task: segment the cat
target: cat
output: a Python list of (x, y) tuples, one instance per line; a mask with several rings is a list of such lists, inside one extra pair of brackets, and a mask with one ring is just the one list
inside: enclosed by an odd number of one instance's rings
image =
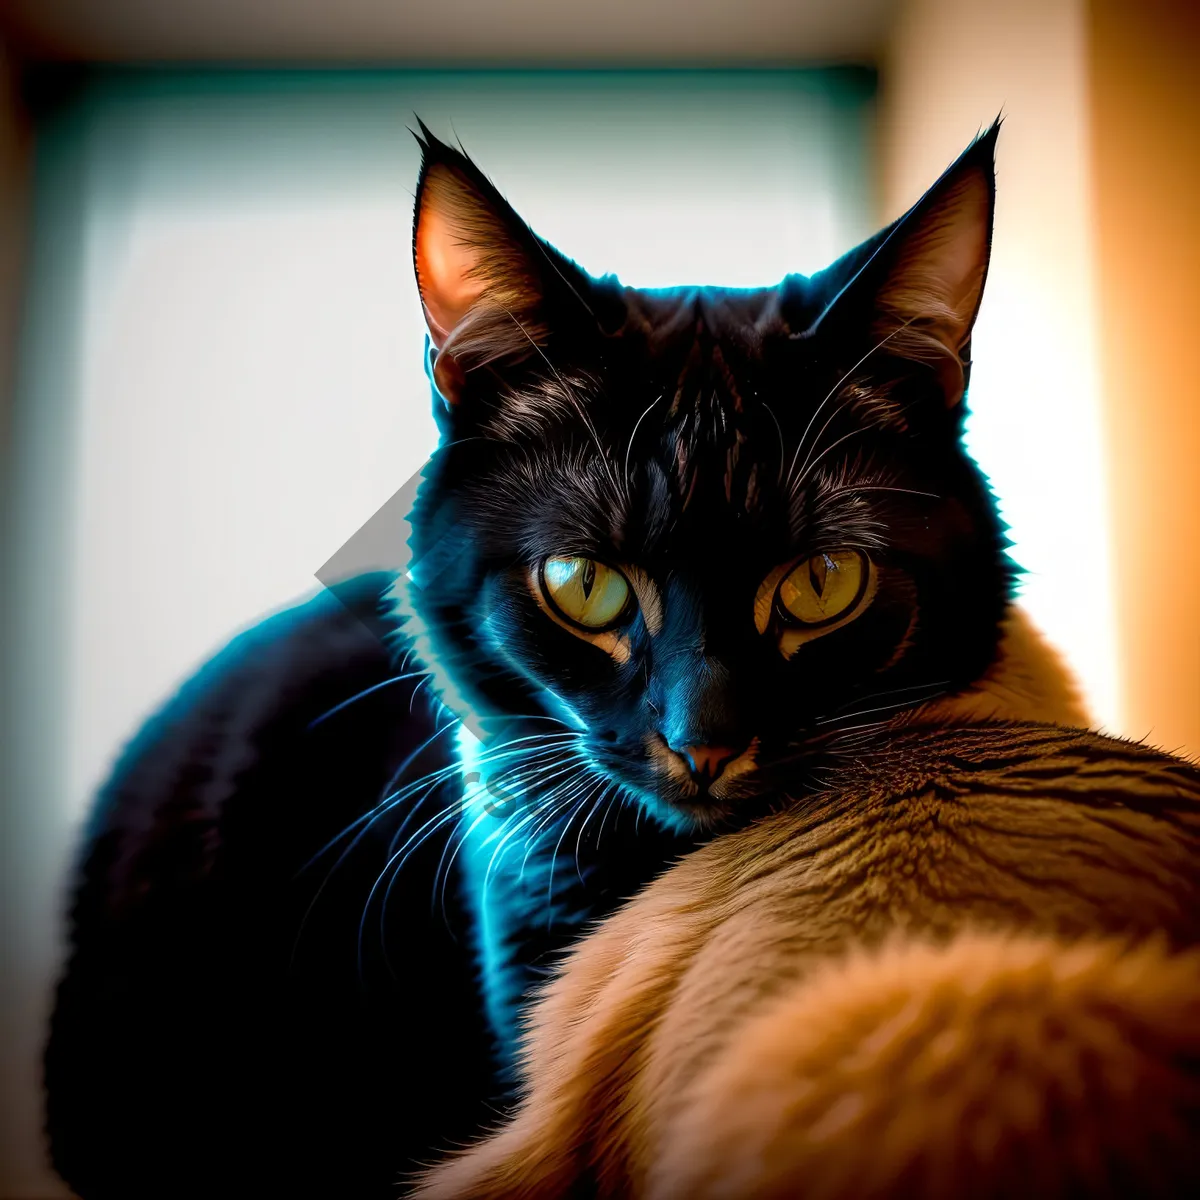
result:
[(522, 1103), (515, 1115), (485, 1140), (425, 1176), (419, 1200), (491, 1200), (576, 1195), (684, 1200), (853, 1200), (889, 1197), (1183, 1197), (1200, 1186), (1200, 767), (1138, 745), (1046, 725), (995, 723), (934, 728), (918, 725), (872, 737), (823, 794), (781, 798), (776, 813), (693, 852), (577, 945), (529, 1016)]
[[(1013, 573), (990, 491), (960, 442), (971, 332), (986, 278), (994, 203), (994, 127), (976, 141), (904, 218), (810, 280), (793, 276), (774, 289), (637, 291), (590, 277), (531, 233), (472, 163), (422, 130), (425, 157), (416, 200), (413, 259), (431, 338), (430, 366), (444, 442), (428, 468), (414, 514), (413, 557), (440, 564), (433, 576), (397, 593), (415, 615), (419, 650), (453, 711), (497, 718), (491, 761), (505, 763), (504, 744), (521, 739), (518, 774), (541, 755), (540, 793), (502, 836), (468, 795), (461, 860), (475, 907), (488, 1009), (505, 1057), (511, 1057), (517, 1010), (533, 981), (530, 956), (545, 961), (557, 918), (595, 909), (570, 894), (571, 870), (555, 873), (557, 849), (596, 812), (629, 800), (684, 839), (747, 817), (780, 770), (791, 781), (797, 757), (815, 761), (829, 736), (875, 715), (941, 702), (946, 711), (1086, 723), (1059, 666), (1010, 607)], [(453, 545), (453, 569), (440, 566), (445, 543)]]
[(781, 787), (819, 789), (873, 727), (899, 720), (1028, 719), (1083, 725), (1087, 719), (1068, 673), (1013, 602), (1016, 573), (988, 483), (961, 444), (972, 330), (990, 255), (997, 124), (976, 140), (907, 214), (823, 271), (769, 288), (641, 291), (591, 277), (533, 233), (468, 157), (422, 129), (413, 244), (417, 282), (429, 332), (425, 358), (440, 437), (411, 511), (412, 566), (403, 576), (352, 580), (242, 636), (180, 690), (129, 744), (99, 798), (86, 831), (46, 1061), (48, 1135), (57, 1169), (84, 1198), (214, 1194), (240, 1179), (248, 1193), (391, 1195), (395, 1172), (476, 1131), (508, 1093), (524, 1001), (577, 936), (706, 839), (755, 819)]

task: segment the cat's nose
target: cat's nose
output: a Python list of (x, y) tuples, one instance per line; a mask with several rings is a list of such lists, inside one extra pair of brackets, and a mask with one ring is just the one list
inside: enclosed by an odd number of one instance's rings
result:
[(699, 780), (709, 783), (714, 782), (721, 774), (727, 765), (740, 755), (740, 750), (726, 746), (704, 744), (684, 746), (678, 751), (688, 763), (692, 772)]

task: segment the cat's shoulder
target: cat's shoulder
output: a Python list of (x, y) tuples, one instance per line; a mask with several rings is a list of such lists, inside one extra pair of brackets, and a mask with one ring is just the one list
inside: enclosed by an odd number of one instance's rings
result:
[(958, 693), (923, 706), (912, 715), (919, 722), (1005, 721), (1042, 722), (1075, 727), (1087, 727), (1093, 723), (1075, 678), (1061, 654), (1051, 646), (1025, 610), (1016, 604), (1011, 605), (1001, 625), (998, 647), (991, 666), (972, 685)]
[(387, 598), (393, 577), (370, 573), (274, 613), (233, 638), (165, 700), (125, 745), (97, 796), (83, 834), (84, 872), (112, 898), (140, 891), (158, 873), (176, 880), (206, 876), (231, 845), (257, 846), (270, 836), (280, 844), (310, 842), (374, 801), (398, 765), (440, 728), (433, 699), (419, 693), (425, 678)]

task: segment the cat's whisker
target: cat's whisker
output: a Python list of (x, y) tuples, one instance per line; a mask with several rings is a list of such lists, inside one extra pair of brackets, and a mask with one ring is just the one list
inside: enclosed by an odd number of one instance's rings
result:
[[(372, 902), (383, 880), (388, 877), (384, 908), (386, 912), (386, 898), (396, 878), (410, 857), (432, 836), (447, 824), (458, 819), (464, 810), (464, 798), (455, 798), (414, 832), (404, 844), (391, 853), (368, 893), (359, 926), (358, 941), (358, 962), (361, 973), (365, 925)], [(383, 928), (383, 911), (381, 911), (381, 935)]]
[[(564, 756), (563, 748), (555, 747), (533, 752), (514, 765), (484, 781), (484, 787), (503, 805), (507, 800), (502, 791), (509, 788), (525, 789), (529, 784), (556, 777)], [(575, 760), (576, 751), (572, 748), (566, 748), (566, 767), (570, 767)], [(501, 792), (500, 797), (496, 795), (497, 791)]]
[(575, 845), (575, 856), (576, 872), (581, 884), (585, 883), (582, 874), (580, 859), (582, 847), (582, 839), (587, 826), (599, 805), (603, 799), (607, 786), (602, 780), (599, 795), (581, 824)]
[(427, 671), (416, 671), (397, 675), (370, 686), (332, 707), (310, 722), (306, 728), (310, 731), (355, 703), (385, 688), (406, 680), (420, 676), (429, 676)]
[[(797, 445), (787, 477), (787, 491), (794, 492), (796, 484), (794, 483), (796, 462), (812, 428), (817, 418), (828, 402), (837, 395), (858, 369), (874, 354), (906, 329), (918, 318), (914, 315), (874, 344), (833, 386), (814, 411)], [(807, 459), (819, 443), (821, 435), (828, 426), (828, 420), (813, 442), (806, 456), (806, 463), (798, 475), (801, 480), (805, 477), (808, 469)]]
[(382, 800), (368, 813), (359, 818), (323, 847), (297, 874), (299, 875), (358, 826), (362, 826), (349, 845), (345, 848), (331, 867), (313, 899), (310, 909), (332, 876), (353, 851), (374, 823), (427, 784), (427, 790), (412, 808), (406, 822), (434, 789), (453, 775), (456, 768), (447, 766), (420, 779), (400, 792), (393, 793)]
[[(315, 891), (299, 923), (292, 951), (293, 960), (309, 918), (336, 872), (349, 857), (378, 820), (397, 806), (400, 801), (391, 796), (376, 806), (358, 832), (337, 858)], [(430, 796), (449, 776), (435, 779), (412, 807), (401, 827), (401, 831)], [(344, 831), (330, 845), (334, 844), (344, 836)], [(393, 843), (397, 835), (393, 835)]]
[(629, 439), (625, 456), (623, 473), (628, 496), (630, 486), (629, 463), (636, 436), (642, 422), (645, 418), (663, 398), (662, 393), (642, 412), (634, 426)]
[(511, 789), (517, 790), (525, 788), (530, 782), (538, 781), (546, 771), (561, 761), (561, 754), (555, 751), (547, 751), (534, 752), (507, 768), (483, 781), (483, 786), (497, 802), (497, 806), (507, 803), (510, 797), (504, 795), (505, 791)]
[(824, 494), (820, 498), (819, 505), (822, 506), (844, 494), (856, 494), (864, 492), (887, 492), (904, 494), (933, 499), (942, 499), (941, 494), (916, 489), (878, 485), (860, 485), (843, 487)]
[[(414, 643), (406, 649), (397, 666), (397, 670), (403, 672), (407, 670), (409, 662), (415, 658), (417, 653), (417, 648)], [(390, 631), (394, 633), (399, 631)]]
[(517, 773), (571, 749), (568, 745), (554, 746), (536, 746), (517, 751), (512, 751), (486, 759), (477, 759), (468, 765), (472, 768), (464, 773), (464, 782), (475, 783), (474, 775), (485, 779), (485, 786), (498, 785), (510, 779)]
[(601, 462), (617, 497), (627, 498), (628, 492), (620, 486), (613, 472), (608, 454), (600, 440), (592, 420), (579, 402), (574, 390), (566, 381), (548, 357), (543, 349), (529, 333), (513, 312), (505, 309), (506, 313), (555, 376), (584, 427), (589, 434), (599, 454)]
[[(446, 854), (449, 843), (442, 853), (433, 881), (433, 894), (438, 896), (440, 883), (441, 911), (443, 920), (449, 928), (445, 907), (446, 891), (449, 881), (451, 863), (446, 863)], [(560, 784), (551, 789), (550, 795), (543, 798), (535, 808), (535, 816), (551, 803), (553, 795), (564, 785)], [(493, 865), (497, 858), (494, 851), (485, 879), (483, 891), (485, 902)]]
[(860, 695), (849, 701), (840, 709), (834, 711), (829, 718), (819, 718), (817, 723), (831, 719), (840, 715), (847, 708), (854, 704), (867, 703), (893, 696), (898, 696), (929, 689), (947, 686), (951, 682), (948, 678), (899, 687), (879, 690)]
[(550, 858), (547, 894), (547, 927), (549, 928), (553, 920), (554, 880), (558, 858), (564, 839), (576, 816), (587, 802), (588, 793), (579, 800), (574, 803), (561, 830)]
[(486, 719), (488, 724), (504, 721), (543, 721), (552, 722), (561, 726), (566, 730), (573, 733), (578, 732), (560, 718), (544, 714), (508, 713), (488, 714)]
[(826, 404), (836, 395), (859, 368), (878, 350), (910, 324), (911, 320), (883, 338), (874, 345), (851, 367), (840, 377), (814, 410), (799, 440), (786, 478), (790, 484), (794, 475), (796, 463), (804, 446), (809, 433)]
[(861, 730), (866, 730), (877, 731), (888, 727), (890, 723), (887, 719), (878, 721), (869, 722), (859, 725), (855, 725), (844, 727), (840, 727), (829, 732), (834, 735), (834, 739), (830, 744), (837, 744), (837, 740), (840, 735)]
[(760, 400), (761, 406), (767, 412), (774, 424), (777, 432), (779, 451), (779, 461), (776, 482), (777, 486), (782, 483), (783, 473), (783, 466), (786, 455), (785, 442), (781, 425), (775, 413), (765, 400)]
[(944, 694), (946, 688), (938, 686), (929, 688), (915, 696), (911, 696), (886, 705), (861, 709), (833, 717), (818, 720), (815, 724), (819, 727), (834, 725), (846, 720), (852, 720), (862, 716), (909, 707), (914, 707)]
[(410, 695), (409, 710), (410, 715), (412, 714), (416, 698), (424, 685), (432, 680), (432, 673), (429, 673), (419, 682)]
[[(388, 880), (384, 893), (385, 899), (390, 893), (391, 887), (406, 862), (433, 834), (458, 817), (461, 809), (461, 801), (455, 800), (423, 826), (417, 841), (410, 849), (407, 844), (388, 859), (369, 890), (360, 919), (357, 940), (357, 964), (361, 980), (363, 971), (366, 922), (374, 899), (383, 881)], [(381, 909), (381, 940), (383, 940), (383, 924), (386, 902)]]
[(517, 738), (506, 738), (495, 746), (484, 743), (480, 753), (485, 755), (495, 750), (506, 750), (511, 747), (524, 744), (530, 741), (537, 740), (549, 741), (551, 739), (578, 739), (580, 735), (578, 731), (570, 728), (564, 724), (562, 730), (525, 734)]
[[(312, 866), (325, 854), (363, 823), (374, 820), (395, 804), (396, 794), (390, 790), (406, 768), (439, 737), (448, 730), (455, 727), (455, 722), (441, 727), (406, 757), (389, 782), (387, 793), (374, 807), (357, 818), (326, 843), (302, 865), (296, 873), (297, 878)], [(458, 767), (456, 763), (453, 767), (443, 767), (438, 770), (449, 772)]]
[[(388, 949), (387, 926), (387, 915), (390, 905), (392, 890), (408, 860), (407, 856), (394, 863), (390, 861), (384, 870), (391, 868), (389, 881), (383, 895), (380, 906), (379, 932), (381, 949), (385, 965), (394, 979), (399, 979), (392, 967)], [(442, 812), (452, 814), (452, 819), (456, 821), (461, 817), (463, 798), (459, 795)], [(443, 894), (443, 903), (442, 914), (445, 925), (453, 940), (458, 942), (445, 911)], [(413, 849), (413, 853), (425, 841), (444, 826), (438, 823)], [(446, 851), (444, 846), (442, 853), (439, 857), (439, 871)], [(412, 814), (405, 818), (402, 829), (407, 826)], [(447, 841), (447, 846), (454, 838), (453, 828)], [(394, 838), (389, 850), (390, 856), (396, 840)], [(434, 885), (436, 890), (437, 876), (435, 872)], [(364, 906), (364, 917), (367, 910)]]
[[(525, 812), (512, 830), (498, 830), (484, 839), (482, 845), (487, 846), (498, 838), (503, 841), (512, 836), (512, 833), (520, 830), (541, 811), (540, 806), (547, 800), (548, 796), (540, 795), (531, 815)], [(578, 764), (572, 761), (557, 764), (557, 768), (537, 773), (532, 776), (539, 786), (547, 786), (554, 780), (567, 776), (576, 771)]]
[(793, 490), (797, 487), (801, 486), (818, 464), (840, 445), (857, 436), (863, 436), (868, 432), (865, 428), (857, 427), (836, 440), (823, 450), (810, 463), (807, 459), (796, 481)]
[(789, 494), (794, 494), (796, 488), (803, 482), (807, 475), (808, 461), (812, 453), (820, 444), (822, 438), (835, 419), (843, 413), (843, 408), (835, 407), (813, 440), (812, 447), (806, 455), (804, 464), (794, 478)]
[(400, 845), (390, 854), (389, 863), (398, 860), (405, 861), (435, 832), (441, 827), (447, 817), (464, 813), (474, 795), (457, 796), (434, 816), (428, 819), (419, 827)]
[(595, 311), (570, 280), (564, 274), (556, 262), (546, 251), (542, 244), (535, 239), (534, 243), (541, 256), (555, 273), (593, 320), (597, 320)]
[(521, 874), (523, 875), (531, 852), (537, 846), (539, 837), (542, 831), (547, 825), (551, 824), (556, 817), (567, 810), (574, 801), (574, 795), (569, 792), (560, 798), (550, 811), (530, 834), (527, 840), (525, 853), (522, 860)]
[[(539, 804), (532, 814), (531, 823), (536, 822), (522, 839), (523, 851), (517, 877), (523, 879), (531, 855), (538, 845), (541, 832), (569, 807), (574, 799), (576, 789), (571, 784), (561, 785), (555, 790), (553, 799), (548, 798), (545, 802)], [(493, 864), (489, 864), (488, 882), (490, 880)], [(503, 849), (507, 851), (507, 845)]]
[(621, 797), (619, 792), (614, 792), (607, 804), (602, 815), (596, 841), (596, 850), (599, 851), (601, 841), (606, 821), (609, 814), (615, 802), (619, 800)]
[[(455, 844), (449, 859), (445, 864), (444, 870), (448, 876), (460, 851), (483, 820), (492, 816), (485, 805), (479, 813), (471, 822), (467, 828), (450, 840)], [(438, 872), (440, 876), (443, 869), (439, 860)], [(446, 853), (443, 849), (443, 858)]]
[[(504, 850), (514, 837), (524, 828), (535, 821), (552, 801), (549, 796), (524, 817), (513, 828), (505, 833), (491, 856), (485, 875), (483, 890), (486, 896), (495, 869), (503, 855)], [(570, 773), (574, 768), (574, 764), (570, 764), (563, 770)], [(567, 787), (572, 781), (568, 781)]]

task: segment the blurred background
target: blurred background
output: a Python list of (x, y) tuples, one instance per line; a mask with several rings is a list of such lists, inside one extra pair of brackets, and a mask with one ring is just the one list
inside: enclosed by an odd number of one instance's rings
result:
[(315, 586), (314, 574), (416, 470), (434, 445), (408, 239), (418, 154), (407, 129), (419, 114), (440, 137), (457, 137), (534, 227), (588, 269), (639, 285), (772, 283), (785, 273), (817, 269), (910, 205), (981, 128), (1003, 111), (993, 266), (976, 336), (969, 442), (998, 492), (1026, 576), (1023, 601), (1078, 674), (1099, 728), (1200, 754), (1200, 387), (1191, 359), (1200, 320), (1196, 109), (1200, 6), (1156, 0), (609, 0), (604, 6), (540, 1), (214, 0), (190, 7), (145, 0), (0, 0), (0, 951), (0, 1200), (63, 1196), (43, 1162), (38, 1091), (40, 1036), (58, 960), (63, 883), (91, 793), (138, 720), (231, 633)]

